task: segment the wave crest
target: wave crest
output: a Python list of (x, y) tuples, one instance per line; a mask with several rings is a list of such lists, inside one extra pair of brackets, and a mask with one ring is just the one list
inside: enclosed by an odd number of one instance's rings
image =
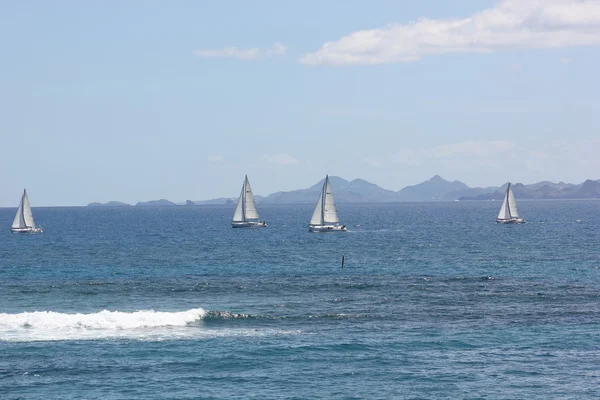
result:
[(202, 319), (207, 314), (203, 308), (196, 308), (178, 312), (166, 312), (150, 310), (143, 310), (132, 312), (111, 311), (105, 310), (95, 313), (84, 314), (80, 313), (73, 314), (47, 311), (26, 312), (15, 314), (0, 313), (0, 340), (9, 341), (24, 341), (47, 340), (92, 339), (116, 337), (123, 337), (140, 338), (161, 336), (167, 334), (184, 334), (183, 330), (189, 325)]
[(205, 316), (204, 321), (221, 321), (243, 319), (255, 319), (260, 318), (260, 316), (248, 314), (238, 313), (234, 313), (226, 311), (221, 311), (216, 310), (212, 311), (208, 311)]

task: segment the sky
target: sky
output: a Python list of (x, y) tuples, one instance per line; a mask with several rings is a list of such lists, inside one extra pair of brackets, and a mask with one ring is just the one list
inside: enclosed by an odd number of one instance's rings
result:
[(362, 178), (394, 191), (437, 175), (473, 186), (498, 186), (508, 181), (530, 183), (545, 180), (577, 183), (600, 176), (600, 0), (541, 0), (303, 1), (140, 1), (21, 0), (3, 3), (0, 18), (0, 207), (16, 207), (25, 186), (33, 206), (79, 205), (116, 200), (130, 203), (163, 198), (178, 201), (237, 196), (246, 173), (256, 194), (265, 195), (274, 192), (309, 187), (328, 174), (349, 179)]

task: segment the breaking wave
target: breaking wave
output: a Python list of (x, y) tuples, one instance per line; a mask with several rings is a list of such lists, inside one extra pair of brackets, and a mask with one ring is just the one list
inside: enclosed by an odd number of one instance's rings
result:
[(82, 340), (112, 338), (152, 339), (162, 339), (194, 336), (194, 331), (198, 331), (200, 327), (199, 321), (207, 314), (201, 307), (189, 310), (176, 312), (166, 312), (150, 310), (143, 310), (132, 312), (111, 311), (105, 310), (95, 313), (64, 313), (49, 311), (26, 312), (14, 314), (0, 313), (0, 341), (33, 341), (56, 340)]
[(43, 341), (124, 339), (154, 341), (184, 339), (207, 339), (225, 337), (238, 337), (299, 334), (298, 330), (259, 329), (218, 324), (217, 328), (212, 328), (204, 322), (214, 320), (223, 321), (252, 318), (251, 315), (231, 313), (226, 311), (207, 311), (201, 308), (196, 308), (185, 311), (171, 312), (144, 310), (129, 312), (103, 310), (99, 312), (86, 314), (80, 313), (64, 313), (49, 311), (26, 312), (14, 314), (0, 313), (0, 341), (20, 342)]

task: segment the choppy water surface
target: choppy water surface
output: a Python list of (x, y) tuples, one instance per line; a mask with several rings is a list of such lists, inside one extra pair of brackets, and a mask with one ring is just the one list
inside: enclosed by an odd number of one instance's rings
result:
[(342, 221), (351, 229), (347, 233), (311, 234), (306, 230), (313, 206), (262, 206), (261, 213), (271, 223), (268, 229), (230, 229), (231, 207), (121, 208), (34, 208), (35, 220), (46, 229), (40, 235), (11, 234), (9, 230), (15, 209), (0, 209), (0, 262), (0, 399), (11, 399), (314, 398), (600, 398), (600, 201), (522, 201), (518, 207), (529, 223), (521, 225), (495, 225), (498, 202), (467, 202), (419, 204), (338, 205)]

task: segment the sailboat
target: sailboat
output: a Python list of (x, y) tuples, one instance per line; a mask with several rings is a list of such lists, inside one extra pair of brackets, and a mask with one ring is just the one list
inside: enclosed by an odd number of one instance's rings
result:
[(331, 187), (329, 181), (328, 174), (324, 181), (324, 183), (312, 217), (309, 224), (309, 232), (321, 232), (346, 231), (347, 229), (345, 225), (340, 225), (336, 207)]
[(497, 223), (523, 223), (524, 219), (520, 217), (517, 209), (516, 200), (509, 181), (507, 189), (500, 211), (496, 220)]
[(34, 221), (30, 204), (26, 190), (24, 190), (18, 209), (12, 224), (11, 231), (14, 232), (35, 233), (42, 232), (42, 228), (36, 226), (35, 221)]
[(253, 227), (267, 227), (266, 221), (260, 221), (259, 215), (254, 197), (247, 175), (246, 175), (232, 221), (232, 228)]

